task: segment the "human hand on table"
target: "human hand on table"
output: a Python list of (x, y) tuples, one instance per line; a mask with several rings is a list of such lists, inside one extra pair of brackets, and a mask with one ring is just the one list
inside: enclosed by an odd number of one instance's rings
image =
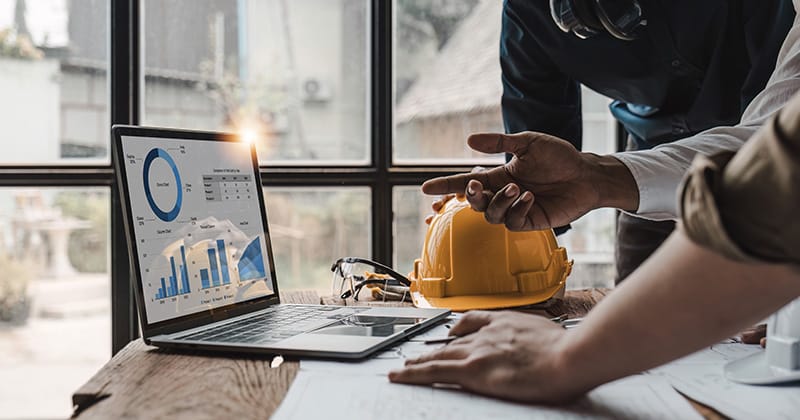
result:
[(568, 224), (594, 208), (609, 206), (632, 210), (638, 209), (638, 190), (632, 176), (625, 166), (613, 157), (578, 152), (569, 142), (541, 133), (525, 132), (511, 135), (497, 134), (474, 134), (469, 137), (468, 144), (475, 150), (487, 153), (511, 153), (515, 155), (508, 163), (494, 168), (432, 179), (423, 184), (422, 189), (425, 194), (443, 194), (464, 193), (474, 210), (484, 212), (487, 222), (504, 225), (511, 231), (547, 229)]
[(545, 403), (557, 403), (569, 400), (587, 391), (575, 388), (576, 381), (570, 381), (568, 366), (564, 366), (561, 347), (566, 331), (561, 326), (542, 317), (508, 311), (499, 312), (474, 311), (466, 313), (459, 322), (451, 328), (450, 334), (460, 337), (442, 348), (414, 359), (407, 360), (405, 368), (388, 373), (391, 382), (426, 385), (439, 383), (459, 385), (462, 389), (489, 396), (519, 401)]

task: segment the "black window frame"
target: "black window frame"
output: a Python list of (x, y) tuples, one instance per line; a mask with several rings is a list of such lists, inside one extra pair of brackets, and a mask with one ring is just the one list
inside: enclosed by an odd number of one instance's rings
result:
[[(318, 165), (296, 166), (260, 166), (263, 187), (328, 187), (357, 186), (368, 187), (371, 192), (371, 258), (388, 265), (393, 263), (393, 189), (398, 186), (415, 186), (430, 178), (470, 170), (473, 165), (412, 165), (398, 164), (393, 161), (393, 61), (394, 29), (393, 0), (367, 0), (369, 8), (369, 42), (370, 134), (370, 162), (361, 166), (336, 166)], [(132, 291), (129, 259), (115, 174), (109, 158), (108, 164), (82, 165), (0, 165), (0, 187), (104, 187), (110, 189), (111, 283), (112, 355), (139, 336), (134, 297)], [(138, 125), (141, 120), (141, 93), (144, 83), (140, 50), (142, 36), (141, 13), (144, 0), (110, 0), (108, 28), (109, 132), (112, 124)], [(114, 148), (109, 136), (109, 146)]]

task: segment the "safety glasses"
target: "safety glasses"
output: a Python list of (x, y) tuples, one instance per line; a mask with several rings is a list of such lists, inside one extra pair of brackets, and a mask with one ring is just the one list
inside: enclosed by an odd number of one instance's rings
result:
[(354, 300), (358, 300), (358, 296), (363, 286), (375, 286), (381, 289), (384, 297), (391, 295), (398, 295), (400, 301), (405, 299), (411, 282), (407, 278), (381, 263), (357, 257), (342, 257), (332, 264), (331, 269), (333, 273), (332, 288), (332, 295), (345, 299), (352, 297)]

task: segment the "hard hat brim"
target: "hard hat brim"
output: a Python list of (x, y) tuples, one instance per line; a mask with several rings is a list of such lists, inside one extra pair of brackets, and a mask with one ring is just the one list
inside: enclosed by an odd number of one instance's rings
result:
[(726, 378), (732, 381), (742, 383), (756, 385), (767, 385), (784, 383), (789, 382), (800, 381), (800, 370), (794, 370), (778, 369), (769, 365), (767, 358), (766, 351), (761, 352), (727, 363), (724, 368)]
[(530, 305), (544, 302), (555, 296), (557, 293), (565, 287), (565, 283), (562, 282), (554, 287), (543, 290), (537, 293), (530, 294), (528, 293), (524, 294), (516, 292), (512, 293), (485, 295), (472, 295), (445, 297), (441, 298), (426, 297), (415, 291), (411, 294), (414, 305), (420, 308), (446, 308), (456, 312), (462, 312), (470, 310), (495, 309), (510, 308)]

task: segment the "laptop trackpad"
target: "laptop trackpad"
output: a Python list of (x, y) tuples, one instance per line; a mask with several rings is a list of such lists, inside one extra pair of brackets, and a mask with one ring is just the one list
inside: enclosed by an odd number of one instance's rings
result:
[(356, 314), (348, 317), (309, 332), (285, 339), (276, 344), (276, 347), (295, 350), (318, 351), (326, 353), (360, 353), (382, 342), (389, 336), (399, 333), (425, 320), (425, 318), (373, 316)]
[(315, 330), (308, 333), (311, 334), (316, 334), (354, 336), (379, 337), (387, 337), (401, 332), (419, 323), (424, 322), (426, 318), (391, 317), (385, 316), (376, 316), (355, 314), (337, 322)]

